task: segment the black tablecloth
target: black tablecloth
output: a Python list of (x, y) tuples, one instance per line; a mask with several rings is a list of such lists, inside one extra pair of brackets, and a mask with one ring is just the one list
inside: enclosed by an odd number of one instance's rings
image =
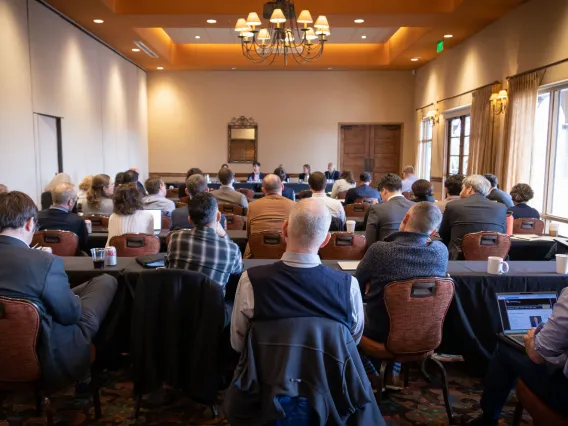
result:
[(515, 239), (511, 239), (511, 247), (509, 253), (509, 257), (511, 261), (526, 261), (545, 260), (545, 258), (555, 243), (554, 241), (537, 240), (533, 241), (528, 241)]
[[(243, 188), (250, 189), (257, 193), (261, 191), (261, 183), (238, 182), (240, 183), (234, 183), (233, 186), (235, 189), (239, 189)], [(285, 186), (294, 190), (295, 193), (297, 194), (303, 190), (309, 190), (309, 185), (306, 183), (285, 183)], [(219, 189), (221, 183), (209, 183), (208, 186), (211, 189)], [(331, 192), (334, 184), (326, 184), (326, 192)]]

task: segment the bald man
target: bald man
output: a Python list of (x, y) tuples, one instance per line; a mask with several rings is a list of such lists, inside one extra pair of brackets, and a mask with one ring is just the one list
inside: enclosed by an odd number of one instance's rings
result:
[[(289, 216), (296, 203), (282, 196), (284, 186), (279, 176), (273, 174), (269, 174), (264, 177), (262, 184), (262, 191), (265, 196), (249, 204), (247, 219), (247, 236), (264, 231), (275, 231), (280, 232), (285, 221)], [(247, 243), (244, 258), (253, 258), (254, 256)]]
[(5, 193), (9, 192), (7, 186), (3, 184), (0, 184), (0, 193)]

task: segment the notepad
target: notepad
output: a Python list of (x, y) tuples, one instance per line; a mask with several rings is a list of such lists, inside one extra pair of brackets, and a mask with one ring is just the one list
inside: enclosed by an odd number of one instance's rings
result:
[(358, 261), (346, 261), (344, 262), (338, 262), (339, 267), (343, 270), (345, 271), (349, 271), (356, 270), (360, 262)]

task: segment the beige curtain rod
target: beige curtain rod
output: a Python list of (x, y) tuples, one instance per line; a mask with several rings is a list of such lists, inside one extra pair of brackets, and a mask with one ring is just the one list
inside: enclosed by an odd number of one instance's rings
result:
[(439, 100), (436, 102), (438, 103), (442, 102), (459, 97), (473, 92), (487, 87), (492, 86), (496, 84), (500, 84), (502, 82), (498, 81), (494, 81), (494, 82), (481, 86), (465, 92), (455, 95)]
[(416, 111), (420, 111), (421, 110), (429, 107), (434, 105), (434, 103), (431, 103), (427, 105), (416, 109)]
[(568, 58), (563, 59), (543, 66), (526, 71), (510, 76), (506, 77), (507, 80), (528, 74), (534, 72), (545, 70), (550, 67), (556, 66), (566, 62), (568, 62)]

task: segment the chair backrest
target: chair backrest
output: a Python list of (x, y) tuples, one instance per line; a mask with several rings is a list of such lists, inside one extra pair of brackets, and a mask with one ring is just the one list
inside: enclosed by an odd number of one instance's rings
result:
[(286, 242), (282, 233), (273, 231), (264, 231), (260, 233), (251, 234), (249, 237), (249, 246), (252, 254), (252, 258), (259, 259), (280, 259), (286, 250)]
[(394, 282), (387, 285), (384, 291), (384, 299), (386, 308), (390, 321), (389, 337), (386, 346), (388, 351), (394, 354), (406, 355), (415, 354), (423, 354), (432, 352), (441, 344), (443, 323), (454, 294), (454, 284), (451, 278), (421, 278)]
[(108, 228), (108, 226), (109, 216), (99, 215), (86, 215), (82, 217), (85, 220), (90, 220), (92, 224), (92, 228), (94, 229), (101, 228)]
[(161, 229), (163, 230), (167, 230), (171, 229), (172, 224), (172, 220), (168, 216), (162, 215), (161, 225)]
[(116, 249), (118, 257), (134, 257), (151, 254), (157, 254), (160, 250), (160, 242), (159, 238), (153, 235), (139, 234), (124, 234), (124, 235), (112, 237), (109, 243), (110, 246), (114, 246)]
[(544, 232), (544, 223), (541, 219), (525, 218), (521, 218), (519, 219), (515, 219), (513, 223), (513, 234), (533, 234), (542, 235)]
[(236, 215), (243, 216), (244, 212), (244, 210), (242, 206), (234, 204), (228, 203), (218, 204), (218, 208), (221, 213), (228, 214), (232, 214)]
[(370, 207), (370, 204), (364, 203), (354, 203), (356, 204), (351, 204), (344, 206), (345, 213), (346, 217), (365, 217), (366, 214)]
[(347, 192), (348, 191), (341, 191), (340, 193), (339, 191), (337, 198), (341, 200), (344, 200), (346, 198)]
[(189, 204), (190, 198), (189, 196), (186, 196), (181, 198), (180, 197), (179, 202), (186, 204)]
[(174, 189), (168, 189), (166, 194), (166, 198), (171, 199), (177, 199), (179, 195), (179, 192), (177, 188), (172, 188)]
[(508, 235), (490, 231), (483, 231), (465, 235), (462, 241), (462, 251), (466, 260), (486, 261), (488, 257), (493, 256), (504, 258), (507, 256), (511, 245), (510, 237)]
[(241, 188), (237, 189), (237, 191), (243, 194), (244, 194), (248, 201), (250, 201), (254, 199), (254, 196), (255, 194), (253, 190), (246, 188)]
[(366, 238), (362, 235), (358, 235), (345, 232), (332, 233), (330, 240), (327, 245), (320, 249), (320, 257), (324, 260), (360, 260), (363, 258), (366, 251)]
[(0, 382), (32, 382), (41, 379), (41, 368), (36, 348), (41, 322), (38, 308), (32, 302), (22, 299), (16, 299), (4, 297), (0, 297), (0, 347), (5, 350), (0, 350)]
[(226, 222), (226, 226), (227, 230), (243, 230), (245, 226), (246, 221), (246, 217), (232, 214), (227, 214), (226, 216), (225, 214)]
[(379, 202), (377, 198), (364, 197), (366, 198), (357, 198), (355, 202), (356, 203), (363, 203), (373, 205), (380, 203)]
[(403, 194), (402, 195), (408, 200), (412, 200), (413, 193), (411, 192), (413, 191), (406, 191), (401, 193)]
[(34, 234), (31, 245), (33, 246), (37, 244), (42, 247), (51, 247), (53, 255), (62, 256), (74, 256), (77, 254), (79, 241), (78, 236), (73, 232), (61, 230), (46, 230), (42, 231), (38, 231)]
[(312, 197), (312, 191), (310, 190), (303, 190), (296, 194), (296, 199), (301, 200), (299, 199), (310, 198)]

